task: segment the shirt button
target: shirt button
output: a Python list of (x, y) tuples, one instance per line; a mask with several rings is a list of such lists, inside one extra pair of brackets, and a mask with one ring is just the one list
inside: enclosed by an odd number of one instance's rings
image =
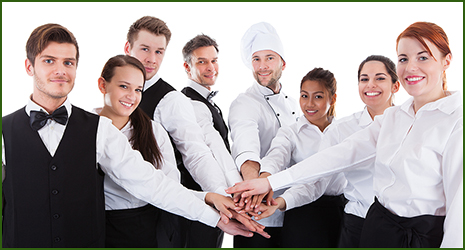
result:
[(266, 100), (269, 100), (269, 97), (266, 97)]
[(277, 113), (277, 117), (278, 116), (281, 114)]
[(293, 116), (295, 113), (296, 112), (292, 112)]
[(54, 240), (56, 242), (60, 242), (61, 240), (61, 238), (59, 237), (55, 237)]
[(285, 98), (288, 98), (288, 96), (285, 96)]
[(55, 219), (57, 219), (61, 216), (58, 214), (54, 214), (53, 217)]
[(52, 192), (50, 192), (54, 195), (57, 195), (59, 193), (58, 190), (52, 190)]
[(51, 168), (51, 170), (55, 171), (57, 168), (55, 165), (52, 165)]

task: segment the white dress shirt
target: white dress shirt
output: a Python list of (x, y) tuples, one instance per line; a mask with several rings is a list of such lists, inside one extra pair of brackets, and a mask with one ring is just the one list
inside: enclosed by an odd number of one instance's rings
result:
[[(103, 172), (117, 184), (138, 199), (148, 202), (155, 206), (187, 218), (200, 221), (215, 228), (220, 218), (218, 211), (207, 205), (195, 195), (174, 180), (168, 177), (160, 170), (155, 169), (153, 165), (143, 160), (141, 154), (137, 151), (132, 149), (127, 138), (113, 125), (111, 120), (105, 117), (100, 117), (97, 130), (96, 147), (96, 158)], [(51, 120), (48, 120), (47, 124), (41, 129), (38, 132), (45, 145), (52, 156), (56, 150), (64, 133), (66, 127)], [(29, 100), (26, 110), (28, 116), (31, 110), (41, 110), (40, 106)], [(63, 105), (66, 107), (69, 117), (71, 114), (71, 105), (68, 98)], [(6, 164), (5, 157), (4, 144), (2, 144), (2, 163)], [(180, 194), (184, 194), (182, 199), (178, 198)]]
[[(327, 127), (322, 133), (317, 126), (312, 124), (302, 115), (297, 122), (289, 126), (281, 127), (273, 140), (270, 148), (267, 154), (261, 161), (261, 172), (266, 172), (273, 174), (284, 170), (318, 152), (321, 140), (330, 126)], [(286, 202), (286, 210), (305, 205), (318, 199), (324, 194), (333, 196), (341, 194), (346, 184), (346, 181), (342, 173), (340, 173), (333, 176), (324, 178), (313, 183), (293, 186), (285, 191), (281, 196)]]
[[(202, 128), (206, 143), (212, 152), (220, 167), (221, 166), (227, 182), (227, 186), (233, 186), (234, 184), (242, 181), (240, 174), (231, 155), (226, 147), (222, 138), (218, 131), (214, 127), (213, 118), (210, 110), (204, 103), (199, 101), (191, 100), (199, 126)], [(211, 91), (197, 83), (189, 79), (187, 85), (192, 88), (196, 91), (206, 99), (211, 92)], [(213, 104), (213, 100), (209, 101)]]
[(309, 182), (327, 175), (343, 171), (348, 171), (359, 163), (366, 162), (375, 156), (374, 192), (380, 203), (394, 214), (404, 217), (413, 217), (426, 214), (431, 215), (446, 216), (443, 245), (449, 244), (446, 240), (463, 237), (463, 231), (452, 230), (453, 221), (462, 219), (463, 209), (452, 209), (455, 200), (463, 198), (456, 196), (462, 194), (459, 190), (463, 177), (463, 109), (462, 98), (459, 92), (455, 92), (450, 95), (433, 102), (426, 104), (415, 113), (413, 107), (413, 97), (402, 105), (386, 109), (382, 116), (376, 116), (372, 124), (365, 129), (357, 132), (339, 144), (321, 151), (289, 169), (268, 177), (270, 183), (273, 189), (280, 189), (293, 184)]
[[(138, 199), (116, 184), (109, 176), (105, 175), (104, 180), (105, 202), (106, 210), (129, 209), (141, 207), (146, 205), (149, 203)], [(151, 120), (152, 124), (152, 129), (162, 156), (162, 162), (160, 169), (164, 174), (179, 183), (180, 181), (180, 174), (176, 166), (176, 162), (172, 146), (169, 138), (166, 132), (161, 125)], [(133, 136), (133, 127), (129, 121), (120, 131), (126, 136), (128, 140)], [(191, 191), (196, 195), (200, 194), (200, 199), (204, 200), (205, 193)], [(167, 199), (186, 199), (178, 195), (174, 197), (167, 197)], [(98, 108), (93, 110), (95, 114), (100, 114), (102, 108)]]
[[(161, 124), (173, 139), (176, 147), (182, 155), (184, 165), (194, 179), (201, 187), (203, 191), (215, 192), (223, 195), (227, 195), (225, 189), (228, 187), (227, 182), (222, 170), (205, 141), (205, 136), (201, 133), (202, 129), (197, 122), (195, 112), (190, 100), (185, 95), (178, 91), (171, 91), (161, 99), (156, 108), (153, 116), (153, 120)], [(155, 84), (160, 78), (158, 74), (145, 83), (144, 90)]]
[[(231, 104), (229, 114), (229, 127), (231, 132), (232, 144), (232, 155), (239, 170), (244, 162), (249, 160), (261, 163), (261, 159), (263, 158), (270, 147), (272, 140), (277, 133), (279, 128), (283, 126), (294, 124), (301, 113), (296, 101), (282, 92), (275, 94), (271, 89), (261, 86), (258, 82), (254, 81), (253, 85), (243, 93), (238, 96)], [(261, 224), (271, 227), (282, 227), (283, 217), (284, 213), (280, 211), (276, 211), (273, 215), (267, 218), (260, 220)], [(273, 193), (275, 198), (282, 194), (283, 190)]]
[[(360, 166), (355, 169), (343, 173), (348, 182), (343, 191), (344, 195), (349, 201), (345, 207), (345, 212), (365, 219), (368, 210), (374, 200), (373, 182), (374, 170), (374, 158), (363, 164), (365, 166)], [(366, 107), (364, 110), (338, 120), (332, 123), (328, 128), (321, 142), (320, 150), (336, 145), (343, 141), (343, 140), (356, 132), (365, 128), (370, 125), (373, 121)]]

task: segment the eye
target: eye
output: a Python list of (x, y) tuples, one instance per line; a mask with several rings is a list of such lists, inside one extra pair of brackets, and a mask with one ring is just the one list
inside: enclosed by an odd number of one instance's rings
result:
[(378, 81), (383, 81), (387, 78), (381, 77), (377, 78)]
[(127, 89), (127, 86), (125, 85), (120, 85), (118, 86), (124, 89)]
[(202, 60), (200, 60), (196, 63), (203, 64), (204, 64), (204, 61)]
[(405, 58), (400, 58), (399, 61), (401, 63), (405, 62), (408, 60)]
[(301, 98), (307, 98), (309, 97), (305, 94), (301, 94)]
[(164, 53), (162, 51), (158, 50), (157, 49), (156, 54), (158, 54), (162, 55)]
[(63, 63), (67, 66), (73, 66), (74, 64), (74, 63), (70, 61), (66, 61)]
[(147, 48), (143, 48), (140, 50), (147, 52), (150, 50)]
[(274, 57), (269, 56), (271, 57), (266, 58), (270, 61), (274, 59)]
[(424, 61), (428, 59), (427, 57), (423, 56), (422, 55), (419, 59), (420, 61)]
[(257, 58), (252, 58), (252, 62), (256, 62), (260, 60)]
[(218, 62), (218, 60), (213, 60), (211, 61), (213, 64)]
[(321, 95), (317, 95), (316, 94), (315, 99), (320, 99), (324, 97)]
[(136, 89), (136, 92), (138, 92), (142, 93), (142, 89)]
[(43, 61), (47, 64), (49, 64), (53, 63), (53, 60), (52, 59), (46, 59)]
[(360, 82), (366, 82), (370, 80), (367, 78), (362, 78), (361, 77)]

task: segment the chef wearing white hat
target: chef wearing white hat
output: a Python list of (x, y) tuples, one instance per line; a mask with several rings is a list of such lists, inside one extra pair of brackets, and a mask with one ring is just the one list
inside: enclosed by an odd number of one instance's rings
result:
[[(232, 141), (232, 155), (240, 172), (245, 180), (258, 178), (260, 173), (260, 162), (268, 150), (272, 140), (281, 126), (286, 126), (295, 123), (300, 114), (300, 110), (298, 104), (294, 99), (283, 93), (280, 79), (282, 72), (286, 66), (283, 46), (275, 28), (268, 23), (262, 22), (253, 25), (247, 30), (242, 39), (241, 44), (242, 59), (246, 66), (251, 69), (255, 80), (252, 85), (245, 93), (241, 93), (231, 104), (228, 118)], [(266, 226), (266, 230), (271, 236), (270, 240), (260, 236), (249, 238), (234, 236), (234, 247), (280, 247), (280, 231), (283, 224), (283, 213), (277, 210), (272, 216), (259, 221)], [(274, 193), (274, 197), (279, 196), (283, 191)], [(255, 203), (248, 201), (247, 206)]]

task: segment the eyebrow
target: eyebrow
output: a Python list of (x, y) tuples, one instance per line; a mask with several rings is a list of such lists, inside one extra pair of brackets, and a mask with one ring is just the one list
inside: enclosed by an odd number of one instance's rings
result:
[[(196, 57), (197, 60), (208, 60), (208, 58), (202, 57)], [(211, 59), (214, 60), (218, 59), (218, 57), (214, 57), (214, 58)]]
[[(375, 76), (382, 75), (388, 76), (387, 75), (387, 74), (380, 72), (382, 73), (376, 73)], [(368, 74), (362, 74), (359, 76), (368, 76)]]
[[(429, 52), (425, 50), (424, 51), (418, 52), (417, 55), (419, 55), (425, 53), (429, 54)], [(406, 55), (405, 54), (401, 54), (399, 55), (398, 56), (398, 57), (405, 56), (406, 58)]]
[[(150, 48), (150, 46), (149, 45), (141, 44), (140, 45), (140, 46)], [(159, 48), (156, 49), (158, 50), (165, 50), (165, 48), (161, 47)]]
[[(38, 58), (46, 58), (53, 59), (55, 60), (59, 58), (49, 55), (43, 55)], [(74, 58), (64, 58), (64, 60), (71, 61), (76, 61), (76, 59)]]

